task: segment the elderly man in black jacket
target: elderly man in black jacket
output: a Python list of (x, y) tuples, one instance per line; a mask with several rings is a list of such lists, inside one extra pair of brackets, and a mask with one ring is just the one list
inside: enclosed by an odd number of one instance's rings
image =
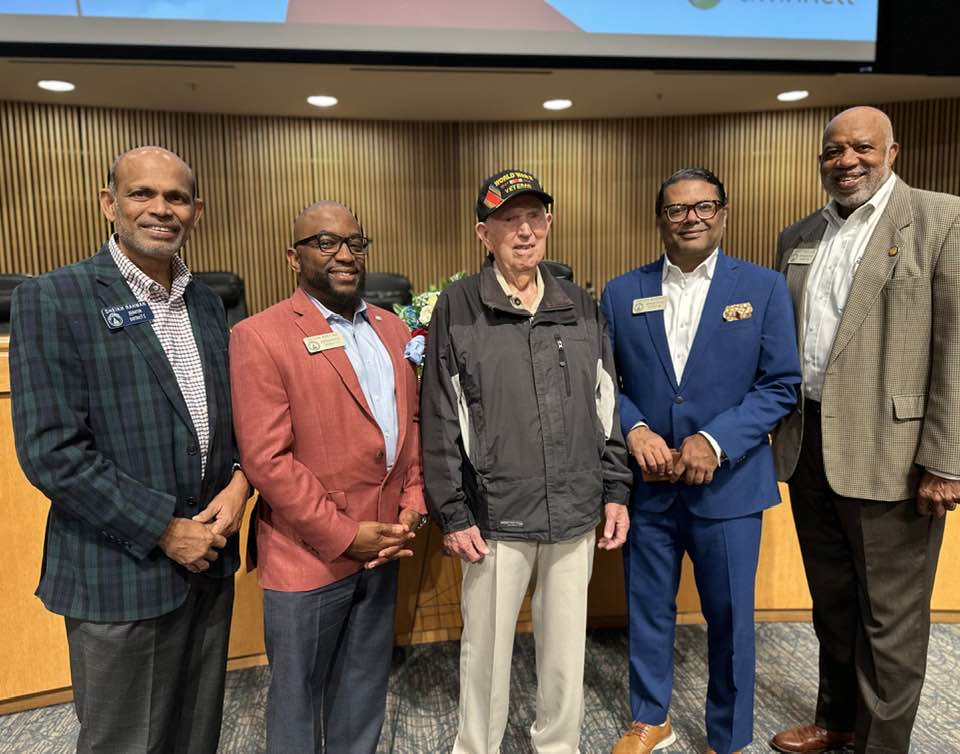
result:
[(597, 524), (604, 522), (597, 548), (614, 549), (624, 544), (629, 524), (626, 506), (630, 476), (617, 413), (613, 361), (602, 321), (590, 296), (572, 283), (555, 279), (541, 263), (552, 218), (548, 208), (553, 202), (533, 174), (509, 169), (486, 179), (478, 196), (476, 233), (490, 254), (478, 274), (450, 285), (439, 298), (431, 322), (423, 380), (421, 420), (425, 483), (430, 513), (443, 529), (445, 549), (463, 560), (460, 716), (453, 752), (496, 753), (506, 726), (513, 637), (520, 605), (534, 572), (536, 580), (532, 606), (538, 670), (537, 715), (530, 732), (535, 751), (577, 752), (583, 715), (582, 687), (587, 596)]

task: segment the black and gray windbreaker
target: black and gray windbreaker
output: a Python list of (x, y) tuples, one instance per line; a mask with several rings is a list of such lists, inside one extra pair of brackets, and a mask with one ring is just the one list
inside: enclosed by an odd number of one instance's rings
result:
[(421, 390), (421, 427), (424, 479), (429, 510), (445, 534), (477, 525), (485, 538), (557, 542), (572, 539), (593, 529), (600, 520), (603, 502), (627, 504), (631, 476), (616, 406), (615, 376), (611, 349), (595, 303), (585, 291), (570, 282), (556, 279), (541, 265), (544, 288), (542, 301), (534, 316), (509, 304), (489, 257), (478, 274), (452, 284), (440, 295), (431, 319)]

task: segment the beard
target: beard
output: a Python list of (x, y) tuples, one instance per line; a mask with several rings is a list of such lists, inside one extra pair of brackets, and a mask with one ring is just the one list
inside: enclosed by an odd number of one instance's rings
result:
[(890, 172), (879, 168), (873, 168), (864, 173), (865, 180), (857, 190), (852, 193), (842, 191), (838, 185), (838, 176), (830, 174), (824, 176), (823, 181), (824, 190), (837, 204), (846, 209), (855, 210), (870, 200), (883, 184)]
[(365, 282), (365, 270), (361, 267), (358, 271), (356, 288), (351, 289), (336, 288), (332, 283), (326, 270), (304, 270), (304, 279), (313, 290), (320, 294), (321, 302), (336, 311), (354, 311), (359, 304), (361, 300)]

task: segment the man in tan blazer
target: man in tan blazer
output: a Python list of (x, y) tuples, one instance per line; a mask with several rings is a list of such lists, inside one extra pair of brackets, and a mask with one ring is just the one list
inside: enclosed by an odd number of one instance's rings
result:
[(772, 747), (783, 752), (814, 752), (853, 746), (857, 752), (907, 752), (923, 683), (929, 630), (929, 607), (946, 512), (955, 509), (960, 495), (960, 197), (912, 189), (891, 172), (898, 150), (888, 116), (875, 108), (857, 107), (840, 113), (825, 127), (820, 158), (821, 181), (831, 200), (826, 207), (782, 231), (777, 258), (793, 296), (803, 372), (802, 402), (777, 430), (774, 446), (780, 479), (789, 481), (793, 512), (813, 603), (813, 622), (820, 644), (819, 690), (815, 722), (777, 734)]
[(231, 333), (230, 358), (236, 434), (244, 470), (260, 494), (256, 532), (260, 583), (263, 588), (266, 649), (272, 673), (267, 702), (267, 750), (278, 753), (374, 754), (382, 726), (392, 646), (398, 558), (412, 554), (407, 545), (425, 512), (421, 475), (417, 375), (403, 354), (411, 334), (396, 315), (362, 301), (360, 295), (369, 243), (353, 214), (339, 203), (321, 202), (304, 210), (294, 224), (294, 243), (286, 257), (300, 284), (292, 297), (238, 324)]

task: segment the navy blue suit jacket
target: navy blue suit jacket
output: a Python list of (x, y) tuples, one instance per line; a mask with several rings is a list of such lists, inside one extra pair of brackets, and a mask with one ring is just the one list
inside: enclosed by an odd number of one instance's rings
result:
[[(631, 458), (634, 477), (631, 506), (653, 512), (666, 510), (679, 497), (695, 515), (708, 518), (730, 518), (751, 514), (780, 502), (768, 434), (797, 402), (801, 377), (791, 299), (783, 276), (773, 270), (727, 256), (721, 251), (681, 382), (677, 385), (665, 331), (663, 311), (632, 314), (632, 301), (662, 294), (663, 258), (610, 281), (605, 288), (601, 306), (612, 342), (621, 388), (619, 410), (624, 436), (639, 422), (645, 422), (672, 447), (679, 448), (685, 438), (703, 429), (719, 443), (725, 457), (711, 483), (702, 486), (643, 482), (636, 462)], [(727, 306), (750, 302), (753, 315), (745, 319), (726, 321), (723, 315)]]

